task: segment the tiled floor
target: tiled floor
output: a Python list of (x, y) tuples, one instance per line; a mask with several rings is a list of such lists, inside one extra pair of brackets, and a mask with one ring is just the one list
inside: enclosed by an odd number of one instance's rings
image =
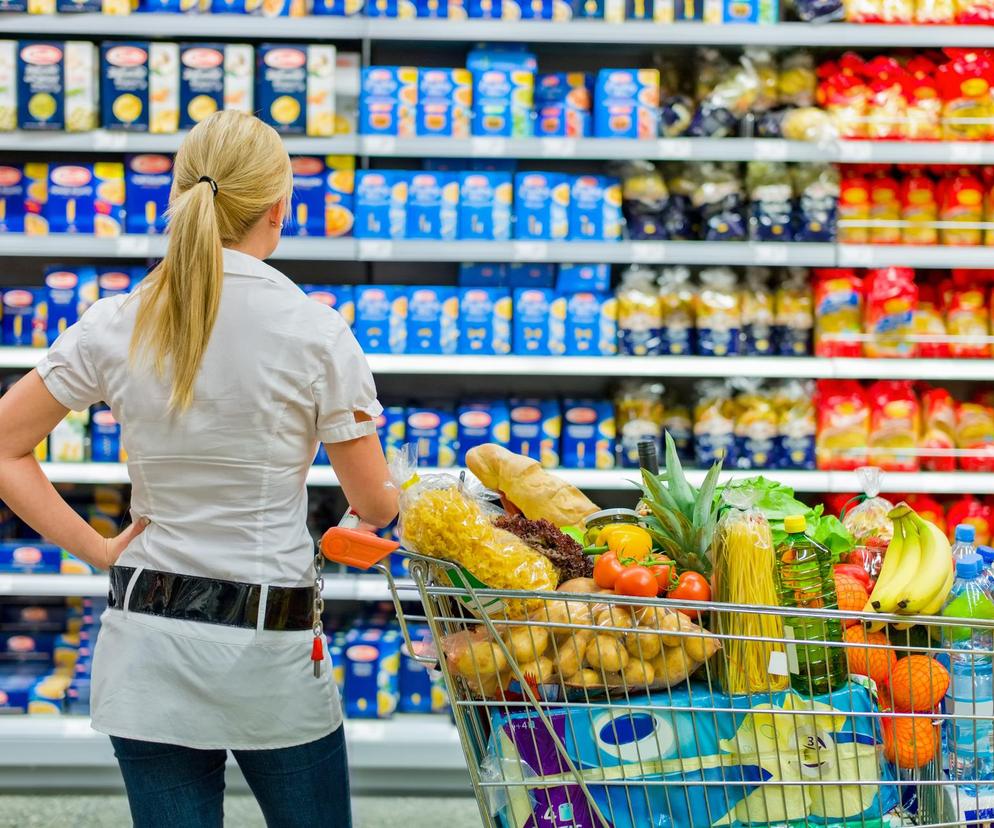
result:
[[(115, 795), (93, 796), (5, 796), (0, 796), (0, 828), (128, 828), (131, 824), (125, 797)], [(352, 802), (355, 828), (454, 828), (477, 828), (481, 824), (476, 801), (466, 798), (355, 797)], [(225, 803), (225, 825), (231, 828), (264, 828), (264, 822), (254, 799), (245, 794), (228, 794)]]

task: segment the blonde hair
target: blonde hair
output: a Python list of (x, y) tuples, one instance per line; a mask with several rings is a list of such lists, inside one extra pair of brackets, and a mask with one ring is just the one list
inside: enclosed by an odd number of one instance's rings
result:
[(288, 206), (292, 190), (292, 173), (289, 158), (276, 131), (253, 116), (231, 111), (217, 112), (196, 125), (182, 143), (175, 159), (168, 212), (168, 247), (164, 258), (152, 272), (139, 292), (139, 305), (130, 349), (132, 361), (141, 354), (149, 358), (160, 377), (170, 368), (171, 384), (170, 410), (185, 411), (192, 403), (194, 384), (218, 314), (223, 280), (222, 247), (238, 243), (269, 209), (281, 202)]

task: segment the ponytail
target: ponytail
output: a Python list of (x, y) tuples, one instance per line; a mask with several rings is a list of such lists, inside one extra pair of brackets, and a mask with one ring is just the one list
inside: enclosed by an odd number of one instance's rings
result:
[(254, 117), (236, 112), (219, 112), (204, 120), (189, 133), (176, 156), (168, 216), (168, 247), (164, 258), (148, 277), (141, 290), (131, 346), (131, 360), (146, 356), (159, 376), (171, 375), (170, 410), (182, 412), (193, 403), (195, 382), (217, 318), (223, 286), (223, 246), (238, 243), (268, 210), (281, 201), (288, 203), (293, 186), (288, 156), (277, 133)]

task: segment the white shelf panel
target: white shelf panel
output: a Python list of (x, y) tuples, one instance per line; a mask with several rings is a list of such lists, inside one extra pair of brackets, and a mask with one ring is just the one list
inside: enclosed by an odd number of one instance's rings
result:
[[(0, 574), (0, 595), (37, 596), (72, 596), (95, 597), (107, 596), (109, 579), (104, 575), (64, 575), (42, 574), (32, 575)], [(325, 587), (321, 595), (327, 601), (387, 601), (392, 597), (385, 578), (377, 574), (358, 575), (327, 573), (325, 577)], [(413, 581), (398, 580), (398, 584), (412, 600), (418, 600)]]
[(974, 246), (970, 247), (954, 246), (872, 245), (850, 245), (840, 244), (837, 248), (838, 267), (868, 268), (896, 266), (918, 268), (988, 268), (994, 258), (994, 248), (986, 246)]
[(25, 347), (11, 347), (0, 347), (0, 369), (30, 369), (35, 367), (45, 353), (45, 349)]

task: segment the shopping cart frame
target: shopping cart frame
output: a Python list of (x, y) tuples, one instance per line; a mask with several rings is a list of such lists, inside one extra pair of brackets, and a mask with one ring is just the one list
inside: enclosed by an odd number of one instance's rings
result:
[[(879, 734), (884, 719), (926, 720), (935, 734), (944, 721), (960, 724), (992, 720), (991, 711), (971, 712), (888, 712), (875, 708), (830, 714), (816, 707), (765, 710), (767, 705), (784, 692), (771, 687), (751, 693), (744, 708), (738, 695), (721, 707), (715, 704), (719, 681), (713, 665), (706, 661), (697, 672), (711, 706), (689, 707), (674, 702), (674, 689), (694, 686), (682, 681), (658, 690), (650, 701), (650, 686), (624, 680), (611, 688), (577, 692), (559, 680), (562, 696), (555, 694), (556, 681), (530, 682), (505, 634), (509, 629), (526, 630), (534, 645), (539, 631), (552, 640), (590, 631), (590, 623), (550, 620), (552, 603), (606, 609), (614, 620), (615, 607), (623, 614), (651, 609), (705, 613), (720, 628), (720, 619), (742, 613), (783, 616), (782, 608), (596, 594), (533, 592), (476, 587), (455, 562), (420, 555), (390, 544), (408, 559), (410, 575), (425, 614), (414, 617), (403, 606), (410, 589), (397, 583), (388, 567), (368, 560), (358, 563), (385, 576), (408, 653), (421, 664), (441, 670), (483, 825), (494, 828), (511, 824), (497, 819), (499, 810), (511, 808), (512, 794), (524, 792), (534, 801), (552, 788), (577, 789), (591, 821), (550, 821), (547, 825), (610, 828), (618, 823), (640, 827), (650, 795), (639, 801), (639, 786), (661, 789), (671, 813), (660, 825), (689, 828), (673, 820), (673, 800), (686, 797), (686, 810), (692, 805), (686, 788), (747, 787), (742, 780), (643, 779), (668, 767), (693, 767), (701, 758), (689, 756), (666, 760), (637, 756), (638, 773), (632, 774), (632, 765), (578, 764), (551, 718), (562, 709), (597, 711), (608, 705), (631, 715), (689, 715), (694, 722), (720, 729), (719, 721), (760, 710), (769, 713), (774, 731), (788, 720), (799, 730), (810, 730), (828, 715), (848, 720), (845, 726)], [(914, 788), (917, 811), (909, 824), (939, 828), (966, 825), (959, 816), (973, 798), (982, 814), (980, 797), (967, 793), (979, 780), (944, 780), (937, 745), (934, 760), (921, 766), (884, 774), (879, 743), (874, 748), (877, 773), (872, 778), (818, 778), (754, 780), (764, 818), (780, 806), (788, 813), (795, 789), (824, 804), (846, 791), (864, 796), (863, 789)], [(918, 626), (927, 630), (926, 641), (913, 642), (910, 630), (894, 631), (890, 645), (826, 640), (807, 643), (838, 651), (848, 659), (855, 649), (867, 656), (896, 647), (909, 654), (934, 655), (953, 652), (953, 648), (934, 645), (932, 630), (950, 626), (948, 619), (791, 608), (790, 615), (821, 623)], [(491, 699), (480, 693), (486, 672), (475, 664), (477, 681), (455, 671), (451, 659), (441, 652), (424, 653), (409, 629), (412, 621), (426, 622), (434, 642), (445, 642), (458, 633), (474, 629), (506, 663), (515, 693)], [(492, 727), (495, 711), (508, 718), (525, 712), (555, 748), (562, 772), (530, 779), (508, 765), (493, 762)], [(634, 638), (658, 635), (677, 639), (686, 662), (691, 639), (706, 635), (723, 643), (742, 639), (786, 648), (797, 643), (787, 636), (756, 638), (711, 631), (638, 629)], [(783, 820), (766, 819), (719, 823), (709, 808), (708, 824), (796, 825), (825, 827), (824, 819)], [(954, 625), (971, 635), (994, 634), (994, 621), (961, 620)], [(864, 811), (841, 824), (871, 828), (890, 824)], [(633, 628), (613, 623), (596, 625), (597, 633), (632, 636)], [(621, 804), (596, 796), (593, 789), (621, 789)], [(782, 765), (803, 759), (799, 745), (775, 760)], [(531, 608), (527, 618), (507, 612), (507, 602)], [(918, 755), (918, 728), (914, 727), (905, 748)], [(333, 560), (357, 566), (357, 558), (325, 554)], [(988, 816), (971, 824), (994, 825), (994, 803)], [(814, 747), (820, 775), (826, 748)], [(843, 766), (839, 743), (833, 744), (836, 769)], [(975, 656), (994, 657), (993, 650), (977, 649)], [(861, 693), (847, 682), (849, 698)], [(385, 547), (381, 544), (372, 556), (382, 558)], [(659, 694), (668, 696), (669, 704), (660, 703)], [(458, 586), (446, 582), (453, 573)], [(330, 535), (352, 530), (332, 529)], [(352, 541), (362, 544), (359, 532)], [(733, 737), (741, 747), (739, 731)]]

